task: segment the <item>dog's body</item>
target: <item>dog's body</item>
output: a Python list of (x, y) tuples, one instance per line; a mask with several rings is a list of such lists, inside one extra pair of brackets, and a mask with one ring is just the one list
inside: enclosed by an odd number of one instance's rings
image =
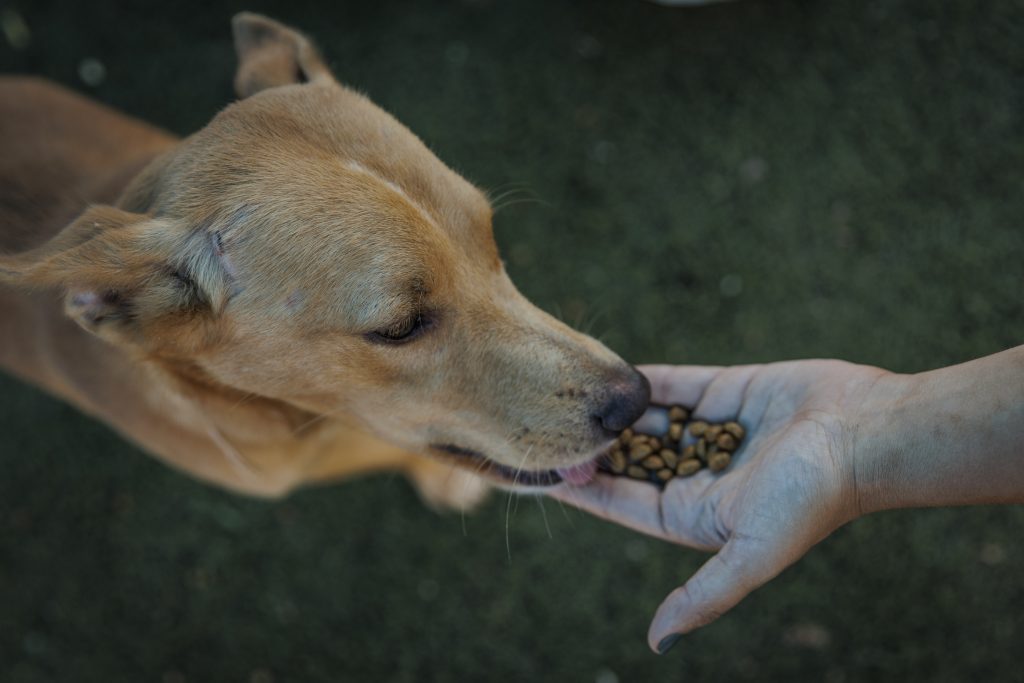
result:
[[(261, 17), (241, 14), (234, 25), (241, 63), (236, 84), (243, 99), (185, 142), (40, 80), (0, 79), (0, 255), (0, 344), (0, 363), (11, 372), (71, 402), (175, 466), (236, 491), (277, 496), (299, 485), (377, 469), (400, 469), (412, 478), (428, 502), (459, 506), (477, 501), (485, 489), (482, 480), (453, 461), (503, 481), (517, 467), (526, 483), (545, 484), (593, 457), (611, 433), (632, 421), (646, 402), (646, 386), (602, 346), (552, 320), (522, 300), (504, 277), (490, 234), (490, 209), (482, 194), (442, 165), (407, 131), (364, 98), (339, 86), (303, 36)], [(581, 449), (576, 429), (594, 433)], [(427, 450), (448, 460), (426, 459)]]

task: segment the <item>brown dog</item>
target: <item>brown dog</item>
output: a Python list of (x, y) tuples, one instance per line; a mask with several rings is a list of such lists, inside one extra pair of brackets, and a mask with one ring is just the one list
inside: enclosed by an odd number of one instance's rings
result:
[(588, 478), (596, 453), (644, 410), (649, 390), (643, 377), (597, 341), (575, 332), (527, 302), (508, 280), (492, 238), (490, 205), (482, 193), (435, 158), (413, 134), (364, 97), (338, 84), (306, 37), (264, 17), (241, 13), (234, 20), (240, 98), (203, 129), (183, 141), (41, 81), (18, 78), (0, 79), (0, 251), (0, 362), (15, 374), (68, 400), (178, 468), (231, 489), (258, 495), (280, 495), (302, 484), (375, 469), (402, 469), (433, 504), (458, 506), (475, 502), (486, 489), (480, 478), (535, 487)]

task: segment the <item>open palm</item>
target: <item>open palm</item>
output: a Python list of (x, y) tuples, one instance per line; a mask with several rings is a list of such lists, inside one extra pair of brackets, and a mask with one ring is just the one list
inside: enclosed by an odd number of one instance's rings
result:
[[(695, 417), (714, 422), (736, 419), (747, 429), (747, 437), (726, 471), (716, 474), (704, 469), (689, 478), (671, 480), (663, 491), (651, 484), (602, 474), (584, 487), (561, 486), (550, 494), (597, 515), (645, 533), (694, 548), (718, 551), (681, 587), (670, 593), (658, 610), (647, 635), (651, 648), (664, 653), (680, 635), (713, 621), (756, 588), (777, 575), (835, 529), (858, 515), (852, 445), (856, 436), (854, 413), (884, 370), (836, 361), (800, 361), (736, 367), (650, 366), (640, 368), (652, 382), (652, 404), (693, 406)], [(653, 406), (636, 425), (642, 432), (659, 433), (668, 428), (664, 410)]]

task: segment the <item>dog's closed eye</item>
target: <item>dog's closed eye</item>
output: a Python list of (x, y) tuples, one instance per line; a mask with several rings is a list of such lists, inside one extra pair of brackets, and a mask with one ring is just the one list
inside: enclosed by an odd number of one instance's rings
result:
[(419, 311), (414, 314), (403, 319), (390, 326), (370, 332), (366, 336), (368, 340), (374, 343), (394, 345), (408, 343), (418, 338), (434, 324), (434, 316), (425, 312)]

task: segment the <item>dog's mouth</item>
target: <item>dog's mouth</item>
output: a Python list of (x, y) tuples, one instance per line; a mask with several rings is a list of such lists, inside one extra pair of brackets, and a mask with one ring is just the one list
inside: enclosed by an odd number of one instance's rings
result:
[(536, 470), (518, 469), (495, 462), (478, 451), (451, 444), (431, 444), (431, 449), (463, 464), (479, 474), (498, 480), (502, 483), (514, 486), (535, 487), (551, 487), (564, 482), (576, 486), (585, 485), (593, 479), (597, 470), (597, 459), (593, 458), (583, 463), (569, 467), (544, 470)]

